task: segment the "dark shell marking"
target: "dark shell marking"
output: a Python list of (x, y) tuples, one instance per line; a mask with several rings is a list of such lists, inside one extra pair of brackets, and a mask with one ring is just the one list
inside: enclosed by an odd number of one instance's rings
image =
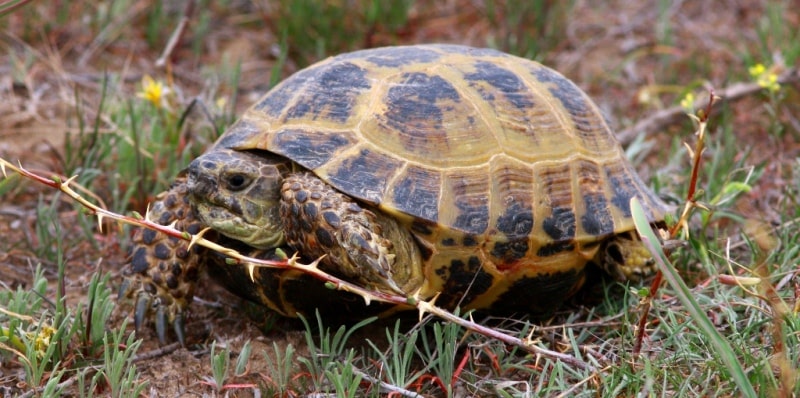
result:
[[(343, 122), (352, 116), (354, 106), (362, 93), (372, 87), (366, 77), (366, 70), (356, 65), (345, 62), (331, 65), (322, 68), (315, 74), (314, 78), (306, 81), (302, 88), (305, 95), (297, 98), (295, 102), (288, 110), (285, 117), (287, 122), (293, 119), (314, 120), (323, 118), (339, 122)], [(336, 96), (327, 95), (328, 90), (336, 92)]]
[(441, 56), (438, 52), (418, 47), (404, 47), (399, 50), (395, 48), (381, 48), (373, 50), (366, 50), (366, 55), (362, 56), (361, 52), (354, 52), (350, 54), (350, 57), (355, 59), (362, 58), (379, 67), (396, 67), (418, 63), (428, 63), (436, 61)]
[(451, 103), (455, 104), (461, 102), (461, 97), (452, 84), (439, 76), (433, 76), (420, 72), (403, 74), (399, 83), (391, 88), (384, 99), (388, 111), (384, 115), (384, 125), (387, 131), (394, 131), (403, 142), (403, 146), (411, 151), (427, 147), (434, 143), (441, 145), (447, 145), (448, 133), (443, 126), (443, 121), (445, 113), (453, 108), (443, 104)]
[(495, 243), (491, 253), (495, 257), (503, 260), (503, 262), (508, 262), (520, 259), (526, 256), (529, 248), (529, 239), (533, 226), (533, 216), (532, 209), (524, 207), (519, 203), (513, 203), (507, 208), (505, 213), (498, 218), (497, 229), (504, 234), (508, 242), (499, 241)]
[(582, 285), (584, 277), (584, 271), (568, 270), (563, 272), (556, 272), (548, 274), (540, 274), (530, 277), (525, 277), (515, 281), (497, 300), (491, 308), (494, 313), (514, 314), (530, 314), (537, 317), (549, 316)]
[(409, 165), (402, 173), (398, 175), (391, 198), (392, 202), (396, 204), (398, 210), (414, 217), (426, 220), (438, 220), (438, 205), (440, 198), (441, 174), (433, 172), (429, 170), (416, 165)]
[(323, 135), (313, 131), (296, 129), (285, 129), (281, 130), (275, 134), (273, 144), (276, 150), (303, 166), (309, 169), (315, 169), (323, 165), (329, 161), (333, 155), (344, 149), (348, 148), (354, 145), (354, 141), (349, 135), (332, 133)]
[(445, 190), (453, 195), (449, 199), (452, 206), (455, 206), (457, 216), (452, 224), (453, 228), (475, 236), (483, 233), (487, 230), (490, 221), (489, 206), (489, 174), (483, 174), (466, 174), (462, 176), (454, 175), (448, 175), (445, 184)]
[(471, 256), (465, 260), (452, 260), (448, 267), (441, 267), (436, 270), (436, 274), (446, 280), (442, 293), (437, 300), (437, 304), (447, 308), (453, 308), (458, 305), (470, 303), (477, 297), (487, 292), (493, 286), (494, 278), (491, 274), (486, 272), (482, 266), (480, 259), (475, 256)]
[[(465, 79), (472, 85), (477, 81), (484, 81), (500, 92), (511, 104), (517, 108), (522, 109), (530, 108), (534, 105), (532, 97), (524, 83), (516, 74), (493, 63), (483, 61), (476, 62), (474, 66), (477, 72), (464, 74)], [(491, 91), (478, 88), (483, 99), (490, 102), (496, 99), (495, 94)]]
[[(588, 258), (580, 250), (633, 227), (628, 208), (631, 197), (639, 197), (652, 221), (662, 221), (666, 206), (646, 188), (624, 157), (623, 152), (597, 107), (578, 87), (558, 73), (532, 61), (489, 50), (450, 45), (429, 45), (365, 50), (330, 58), (287, 78), (254, 107), (216, 144), (223, 147), (267, 150), (293, 160), (347, 196), (376, 207), (412, 231), (426, 259), (423, 295), (465, 287), (470, 280), (472, 292), (465, 300), (479, 306), (490, 304), (502, 294), (522, 298), (524, 289), (535, 287), (573, 287), (581, 282), (582, 268)], [(314, 207), (290, 209), (299, 214), (325, 214), (324, 201)], [(331, 238), (322, 232), (313, 237), (320, 246), (328, 246)], [(476, 268), (469, 265), (474, 257), (483, 261)], [(308, 229), (308, 225), (297, 225), (298, 230)]]
[(395, 158), (387, 154), (363, 148), (358, 154), (350, 158), (343, 158), (328, 177), (329, 183), (343, 192), (353, 195), (372, 204), (377, 204), (383, 202), (383, 198), (387, 190), (388, 181), (394, 174), (401, 164), (401, 160)]
[(579, 187), (585, 210), (581, 216), (580, 221), (584, 231), (590, 235), (598, 236), (606, 231), (610, 231), (614, 230), (614, 222), (613, 217), (608, 207), (608, 202), (604, 194), (602, 186), (602, 179), (598, 166), (594, 163), (583, 160), (579, 162), (577, 178)]

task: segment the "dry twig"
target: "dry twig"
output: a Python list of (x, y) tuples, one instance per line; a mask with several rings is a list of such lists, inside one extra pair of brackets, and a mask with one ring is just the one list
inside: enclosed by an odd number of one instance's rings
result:
[[(663, 130), (667, 126), (683, 118), (686, 111), (681, 105), (676, 105), (671, 107), (661, 110), (638, 122), (634, 125), (617, 133), (617, 137), (622, 144), (626, 145), (630, 143), (640, 134), (648, 135)], [(726, 102), (732, 102), (760, 92), (765, 88), (757, 83), (736, 83), (714, 93), (722, 99), (713, 103), (715, 108)], [(800, 82), (800, 69), (796, 68), (791, 68), (780, 75), (776, 81), (780, 84), (795, 84)], [(705, 98), (699, 98), (694, 105), (694, 109), (700, 109), (707, 104)]]

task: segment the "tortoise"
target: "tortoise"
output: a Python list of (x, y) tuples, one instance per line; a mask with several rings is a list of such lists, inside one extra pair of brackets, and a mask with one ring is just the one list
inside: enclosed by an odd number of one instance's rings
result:
[[(639, 178), (595, 103), (570, 80), (539, 63), (493, 50), (454, 45), (415, 45), (369, 49), (334, 56), (298, 72), (273, 88), (228, 129), (206, 153), (195, 159), (168, 192), (155, 203), (150, 215), (165, 225), (174, 221), (193, 232), (207, 225), (216, 232), (220, 241), (254, 255), (273, 256), (277, 248), (296, 252), (308, 259), (320, 258), (327, 271), (371, 289), (426, 299), (438, 295), (436, 305), (508, 313), (547, 314), (584, 285), (588, 264), (594, 264), (618, 279), (639, 279), (652, 271), (652, 259), (636, 235), (629, 207), (630, 198), (639, 198), (652, 224), (662, 223), (668, 208)], [(226, 265), (223, 255), (188, 251), (185, 243), (145, 230), (135, 234), (129, 273), (135, 278), (123, 290), (137, 294), (136, 327), (153, 306), (160, 337), (168, 320), (179, 329), (201, 267), (209, 267), (214, 277), (234, 291), (289, 317), (318, 309), (362, 316), (367, 305), (361, 299), (325, 289), (323, 283), (294, 270), (259, 269), (252, 281), (243, 266)]]

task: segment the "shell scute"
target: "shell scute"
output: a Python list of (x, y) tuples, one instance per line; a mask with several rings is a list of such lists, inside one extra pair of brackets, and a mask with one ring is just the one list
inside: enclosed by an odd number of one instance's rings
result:
[(374, 205), (382, 202), (387, 190), (388, 181), (392, 178), (396, 170), (400, 168), (402, 161), (383, 153), (368, 149), (361, 149), (358, 153), (338, 160), (339, 162), (326, 169), (331, 174), (321, 175), (341, 191), (359, 198)]
[(307, 83), (316, 73), (312, 70), (305, 69), (295, 74), (290, 78), (284, 81), (272, 90), (257, 103), (253, 107), (254, 110), (266, 113), (272, 118), (277, 119), (282, 115), (296, 94), (304, 89)]
[(357, 59), (362, 58), (378, 67), (394, 68), (406, 65), (426, 63), (431, 63), (436, 61), (441, 57), (441, 53), (430, 49), (418, 47), (403, 47), (401, 48), (382, 48), (371, 50), (364, 52), (359, 51), (348, 54), (344, 59)]
[[(495, 63), (484, 61), (479, 61), (474, 63), (475, 72), (464, 73), (464, 78), (473, 86), (478, 86), (477, 89), (483, 99), (491, 102), (495, 100), (495, 94), (498, 90), (508, 102), (518, 109), (528, 109), (534, 106), (533, 98), (523, 80), (517, 75), (511, 71), (500, 66)], [(484, 82), (496, 90), (488, 90), (481, 88), (475, 83)]]
[(274, 152), (284, 156), (311, 170), (316, 169), (327, 163), (340, 152), (351, 147), (356, 143), (356, 138), (349, 132), (331, 132), (327, 134), (322, 134), (309, 128), (286, 128), (278, 131), (271, 136), (270, 149)]
[(511, 263), (528, 255), (529, 247), (538, 245), (537, 239), (532, 239), (535, 226), (534, 203), (534, 183), (531, 171), (517, 164), (508, 164), (501, 160), (492, 163), (490, 170), (492, 177), (492, 212), (498, 215), (487, 237), (488, 245), (491, 249), (491, 255), (501, 263)]
[(474, 104), (464, 98), (452, 76), (443, 75), (433, 69), (415, 70), (403, 71), (385, 77), (375, 84), (375, 96), (378, 100), (364, 116), (359, 132), (365, 140), (395, 156), (433, 168), (449, 168), (459, 164), (474, 165), (486, 160), (494, 150), (486, 145), (489, 134), (486, 126), (481, 123), (479, 115)]
[(552, 95), (559, 100), (564, 107), (570, 114), (577, 115), (589, 113), (592, 109), (587, 103), (581, 90), (575, 86), (572, 82), (556, 72), (547, 68), (536, 67), (532, 72), (537, 79), (543, 83), (552, 83), (553, 85), (548, 88)]
[[(543, 185), (544, 201), (540, 206), (539, 211), (543, 212), (545, 216), (542, 220), (542, 229), (552, 241), (561, 242), (574, 239), (576, 232), (576, 216), (573, 206), (574, 202), (573, 191), (573, 179), (570, 164), (547, 167), (541, 170), (537, 179)], [(543, 242), (548, 241), (543, 238)]]
[(462, 99), (451, 83), (439, 76), (433, 76), (419, 72), (403, 74), (400, 80), (389, 88), (384, 99), (385, 112), (381, 115), (379, 123), (384, 125), (385, 130), (397, 135), (404, 148), (410, 152), (424, 152), (428, 148), (441, 148), (448, 145), (448, 133), (444, 125), (445, 114), (450, 110), (456, 108)]
[(360, 99), (362, 94), (371, 88), (371, 83), (367, 78), (367, 70), (355, 64), (345, 62), (331, 64), (316, 69), (316, 73), (303, 82), (302, 95), (296, 95), (296, 102), (286, 111), (286, 121), (297, 120), (312, 120), (323, 119), (343, 123), (353, 116), (353, 110)]
[(630, 204), (631, 198), (636, 197), (639, 192), (633, 184), (633, 179), (626, 167), (620, 167), (620, 165), (611, 165), (606, 168), (606, 173), (609, 179), (609, 184), (612, 191), (611, 202), (621, 213), (625, 217), (631, 217)]
[(481, 170), (462, 170), (458, 173), (448, 173), (445, 178), (443, 203), (447, 203), (448, 207), (440, 206), (440, 220), (444, 220), (445, 225), (449, 225), (453, 228), (466, 234), (481, 235), (488, 229), (490, 221), (490, 204), (488, 195), (489, 189), (489, 175)]
[(400, 212), (410, 215), (414, 217), (434, 222), (438, 222), (439, 216), (439, 207), (441, 187), (441, 174), (432, 170), (415, 165), (409, 165), (397, 178), (393, 187), (390, 200)]
[(610, 211), (608, 202), (603, 189), (603, 178), (600, 174), (600, 169), (596, 163), (582, 160), (578, 163), (577, 179), (583, 203), (581, 221), (581, 226), (585, 235), (592, 236), (603, 236), (613, 233), (615, 229), (613, 215)]
[(599, 111), (592, 104), (589, 98), (573, 83), (558, 73), (548, 68), (538, 67), (532, 70), (533, 75), (542, 83), (549, 83), (548, 90), (561, 104), (571, 119), (575, 135), (581, 140), (580, 144), (585, 151), (597, 155), (607, 154), (618, 145), (615, 138), (611, 133)]

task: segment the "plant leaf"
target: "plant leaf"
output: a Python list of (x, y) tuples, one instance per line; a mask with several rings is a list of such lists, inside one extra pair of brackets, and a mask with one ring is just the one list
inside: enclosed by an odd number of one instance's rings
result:
[(715, 328), (710, 320), (692, 295), (690, 290), (668, 259), (662, 248), (656, 235), (652, 228), (638, 199), (634, 197), (629, 201), (635, 226), (644, 244), (651, 253), (659, 269), (665, 278), (675, 291), (678, 298), (696, 323), (709, 340), (715, 350), (714, 354), (719, 356), (727, 368), (744, 397), (757, 397), (754, 389), (737, 358), (735, 352), (728, 342)]

